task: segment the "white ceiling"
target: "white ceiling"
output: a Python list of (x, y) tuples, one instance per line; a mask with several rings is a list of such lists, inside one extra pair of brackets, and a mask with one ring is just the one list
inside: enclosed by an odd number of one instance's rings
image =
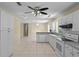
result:
[(33, 7), (37, 7), (36, 6), (41, 8), (46, 7), (50, 8), (46, 11), (44, 12), (47, 12), (50, 16), (51, 17), (52, 17), (58, 14), (73, 4), (75, 3), (73, 2), (21, 2), (22, 6), (19, 6), (15, 3), (17, 2), (0, 2), (0, 6), (3, 8), (4, 8), (9, 11), (19, 16), (20, 17), (22, 17), (24, 21), (33, 20), (47, 20), (49, 18), (48, 15), (43, 15), (39, 16), (41, 15), (36, 16), (32, 16), (34, 15), (30, 13), (31, 14), (26, 14), (23, 12), (33, 11), (27, 7), (28, 5)]

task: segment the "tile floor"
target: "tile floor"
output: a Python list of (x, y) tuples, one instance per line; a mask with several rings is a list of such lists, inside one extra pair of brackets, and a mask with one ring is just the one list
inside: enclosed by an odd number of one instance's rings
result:
[(54, 51), (53, 50), (49, 44), (50, 43), (36, 43), (34, 39), (30, 38), (23, 38), (25, 39), (21, 40), (21, 42), (16, 45), (14, 50), (13, 53), (13, 57), (54, 57), (55, 55), (54, 56)]

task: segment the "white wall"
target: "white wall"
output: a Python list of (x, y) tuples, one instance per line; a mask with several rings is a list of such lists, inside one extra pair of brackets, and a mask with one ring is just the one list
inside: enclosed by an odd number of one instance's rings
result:
[[(48, 23), (28, 23), (28, 37), (30, 37), (33, 38), (34, 40), (36, 40), (36, 32), (48, 32)], [(38, 26), (37, 24), (39, 24)], [(23, 32), (23, 31), (22, 31)], [(22, 34), (23, 34), (23, 33)]]
[[(60, 18), (53, 19), (55, 20), (51, 19), (48, 23), (49, 24), (49, 27), (52, 30), (52, 32), (58, 32), (58, 21)], [(53, 20), (53, 21), (52, 21)]]
[(48, 24), (46, 23), (38, 23), (40, 25), (37, 25), (37, 23), (33, 23), (29, 23), (29, 35), (37, 34), (35, 33), (38, 32), (47, 32), (48, 30)]

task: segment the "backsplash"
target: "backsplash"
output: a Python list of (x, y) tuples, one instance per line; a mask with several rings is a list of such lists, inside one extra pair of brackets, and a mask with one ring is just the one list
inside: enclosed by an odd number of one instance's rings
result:
[(59, 33), (61, 33), (65, 36), (67, 34), (72, 34), (79, 35), (79, 31), (72, 31), (72, 29), (65, 29), (59, 28)]
[(71, 32), (73, 30), (71, 29), (65, 29), (59, 28), (59, 33), (62, 33), (65, 37), (65, 34)]

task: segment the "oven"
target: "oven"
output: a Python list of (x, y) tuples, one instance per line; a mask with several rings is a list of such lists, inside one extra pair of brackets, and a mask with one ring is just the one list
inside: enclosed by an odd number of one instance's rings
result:
[(55, 52), (56, 56), (61, 57), (65, 56), (64, 55), (64, 41), (61, 41), (57, 39), (56, 42), (56, 51)]

